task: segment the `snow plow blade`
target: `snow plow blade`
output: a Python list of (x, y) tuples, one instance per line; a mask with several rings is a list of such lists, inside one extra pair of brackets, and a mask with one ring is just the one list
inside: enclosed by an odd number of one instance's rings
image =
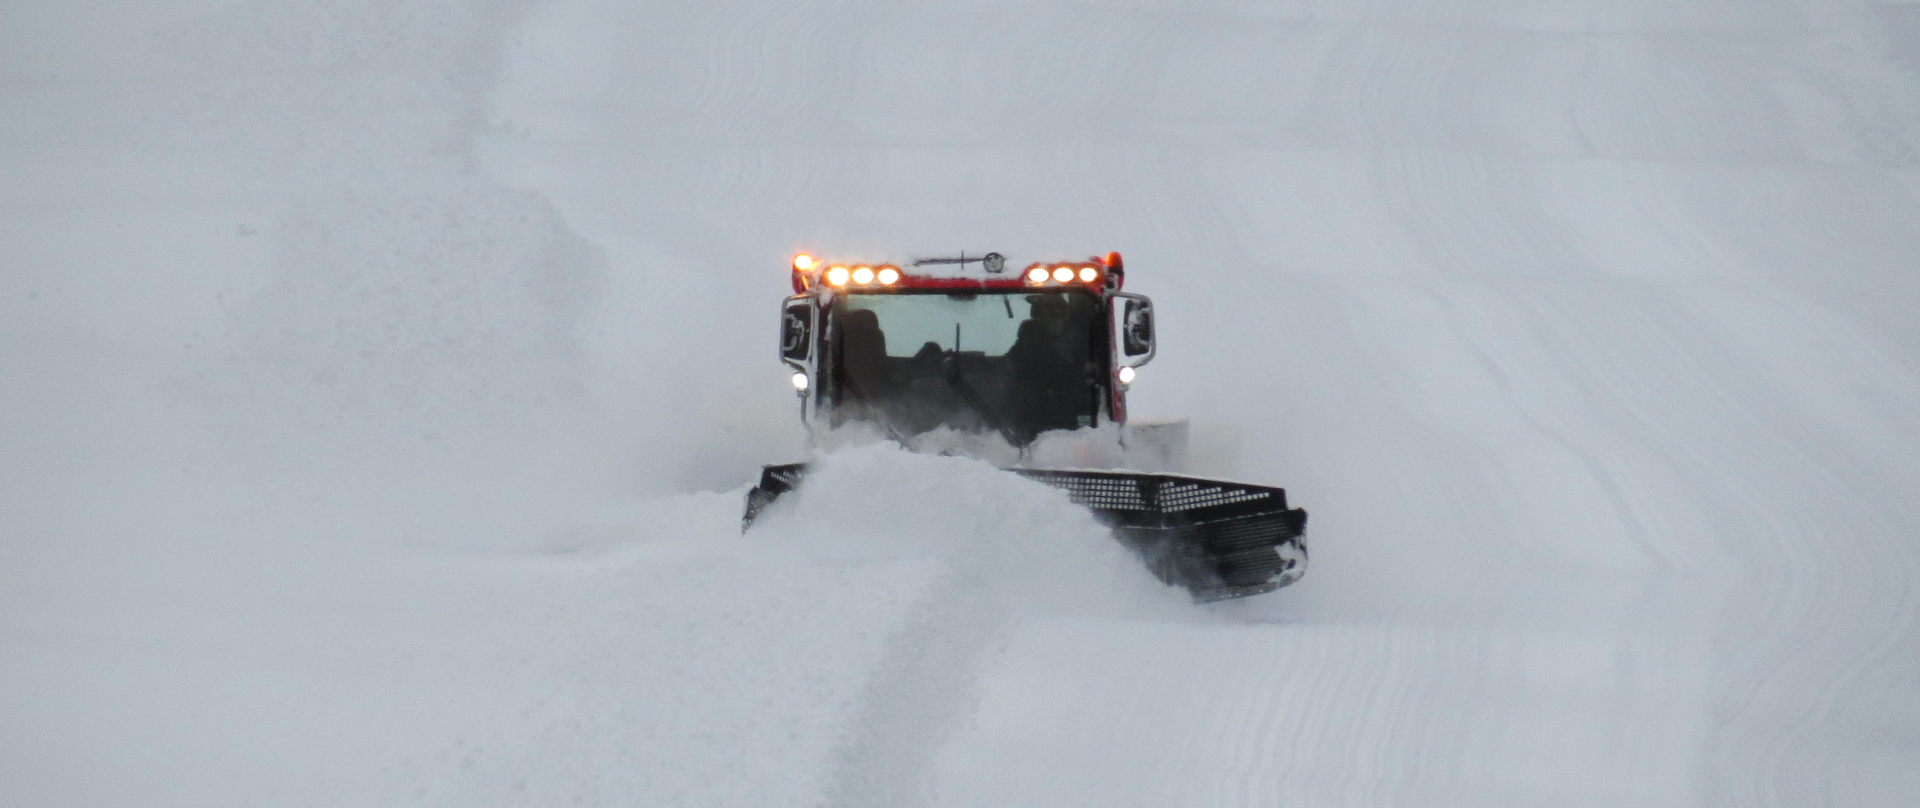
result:
[[(1087, 508), (1144, 561), (1150, 570), (1163, 581), (1188, 588), (1196, 601), (1206, 602), (1267, 593), (1298, 580), (1306, 570), (1307, 554), (1303, 537), (1307, 514), (1303, 509), (1288, 508), (1284, 489), (1167, 474), (1091, 470), (1008, 469), (1012, 472), (1065, 491), (1074, 503)], [(765, 466), (759, 485), (748, 492), (742, 527), (745, 531), (771, 502), (799, 485), (807, 471), (805, 464)]]

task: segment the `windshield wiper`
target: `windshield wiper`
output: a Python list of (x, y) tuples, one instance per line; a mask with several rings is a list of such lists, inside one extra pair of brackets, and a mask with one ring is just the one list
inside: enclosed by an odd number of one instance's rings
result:
[(890, 439), (904, 448), (908, 445), (907, 438), (894, 427), (889, 413), (865, 393), (849, 374), (842, 374), (841, 387), (850, 393), (863, 404), (872, 421), (878, 425)]
[(968, 382), (960, 370), (959, 333), (959, 325), (956, 323), (956, 349), (949, 359), (946, 377), (946, 381), (959, 393), (962, 400), (977, 413), (986, 424), (1001, 435), (1012, 446), (1018, 447), (1022, 445), (1011, 429), (989, 409), (972, 385)]

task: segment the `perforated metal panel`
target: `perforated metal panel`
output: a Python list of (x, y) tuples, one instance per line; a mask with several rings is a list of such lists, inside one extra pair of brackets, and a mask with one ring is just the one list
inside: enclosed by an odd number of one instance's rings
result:
[(1099, 476), (1078, 473), (1032, 470), (1014, 470), (1019, 474), (1064, 490), (1075, 504), (1097, 509), (1131, 511), (1154, 511), (1154, 506), (1145, 494), (1139, 481), (1131, 478), (1103, 475)]
[(1162, 511), (1175, 512), (1220, 505), (1268, 500), (1274, 496), (1273, 492), (1199, 481), (1170, 481), (1160, 485), (1159, 504)]
[(1065, 490), (1074, 503), (1097, 509), (1173, 513), (1234, 504), (1271, 504), (1285, 509), (1284, 491), (1275, 489), (1164, 475), (1115, 472), (1015, 469), (1014, 472)]

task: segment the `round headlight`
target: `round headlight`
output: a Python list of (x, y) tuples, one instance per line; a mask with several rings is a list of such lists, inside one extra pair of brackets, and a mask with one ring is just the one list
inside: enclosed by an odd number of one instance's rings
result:
[(898, 270), (890, 266), (886, 266), (879, 269), (875, 276), (882, 285), (891, 285), (896, 283), (900, 278), (900, 274)]
[(793, 260), (793, 268), (803, 271), (811, 270), (815, 265), (815, 259), (809, 255), (805, 254), (798, 254)]
[(1118, 372), (1118, 379), (1124, 385), (1130, 385), (1136, 376), (1136, 372), (1134, 368), (1130, 367), (1121, 367)]
[(870, 267), (861, 266), (853, 269), (851, 276), (854, 283), (861, 284), (870, 284), (874, 279), (874, 272)]
[(1053, 279), (1058, 282), (1065, 283), (1071, 281), (1074, 276), (1073, 268), (1063, 265), (1055, 268), (1052, 273)]
[(849, 278), (849, 272), (846, 267), (840, 266), (835, 266), (828, 269), (826, 273), (826, 278), (829, 283), (836, 286), (840, 286), (846, 284)]
[(809, 388), (810, 380), (808, 376), (805, 372), (795, 372), (791, 378), (791, 382), (795, 389), (799, 391), (805, 391)]
[(1029, 270), (1027, 277), (1028, 281), (1035, 284), (1044, 283), (1048, 278), (1048, 271), (1043, 267), (1036, 266)]
[(1098, 276), (1098, 272), (1094, 267), (1081, 267), (1078, 273), (1079, 280), (1085, 283), (1091, 283), (1095, 281)]

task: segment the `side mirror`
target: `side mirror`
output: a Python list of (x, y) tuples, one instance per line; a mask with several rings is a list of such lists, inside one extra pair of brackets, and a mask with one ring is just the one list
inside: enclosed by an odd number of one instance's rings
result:
[(791, 364), (806, 365), (812, 357), (817, 311), (813, 297), (801, 297), (787, 300), (783, 308), (781, 335), (781, 359)]
[(1150, 361), (1156, 353), (1156, 345), (1151, 300), (1143, 296), (1117, 292), (1113, 297), (1113, 324), (1118, 352), (1118, 366), (1123, 367), (1138, 367)]

